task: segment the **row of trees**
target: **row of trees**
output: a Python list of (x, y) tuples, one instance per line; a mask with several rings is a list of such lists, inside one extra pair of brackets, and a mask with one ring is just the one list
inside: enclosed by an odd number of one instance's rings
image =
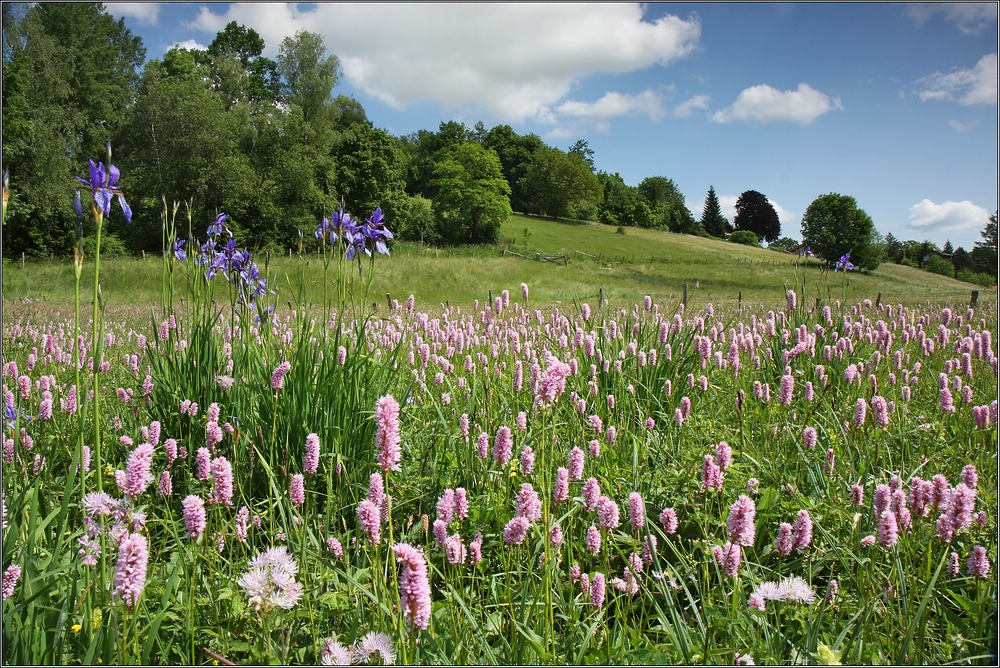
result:
[[(105, 249), (160, 250), (163, 201), (189, 201), (200, 222), (193, 225), (195, 234), (221, 210), (227, 213), (240, 243), (251, 246), (295, 247), (324, 215), (344, 203), (348, 211), (364, 217), (380, 205), (398, 237), (436, 244), (494, 243), (511, 211), (702, 235), (754, 243), (785, 243), (776, 211), (763, 194), (750, 189), (739, 196), (732, 224), (724, 217), (714, 187), (709, 188), (700, 220), (695, 218), (673, 179), (654, 175), (631, 187), (618, 174), (594, 170), (594, 152), (583, 139), (564, 150), (550, 146), (535, 134), (518, 135), (508, 124), (490, 128), (451, 121), (398, 138), (373, 125), (356, 99), (334, 94), (341, 68), (319, 35), (304, 30), (281, 41), (276, 61), (263, 56), (265, 41), (253, 30), (232, 21), (204, 51), (176, 49), (146, 63), (142, 41), (96, 3), (3, 4), (3, 163), (10, 168), (11, 199), (3, 235), (4, 256), (70, 253), (76, 221), (69, 203), (74, 182), (89, 157), (102, 157), (110, 140), (134, 214), (130, 227), (113, 221)], [(905, 262), (911, 249), (889, 236), (882, 242), (870, 218), (850, 197), (830, 193), (814, 200), (803, 218), (802, 235), (818, 255), (832, 262), (848, 251), (855, 265), (873, 270), (883, 258)], [(954, 264), (982, 271), (988, 251), (954, 251)]]
[[(512, 211), (723, 237), (734, 229), (722, 215), (711, 187), (701, 221), (695, 219), (674, 181), (662, 176), (649, 177), (633, 188), (618, 175), (594, 171), (593, 151), (583, 139), (564, 150), (546, 145), (536, 134), (519, 135), (508, 125), (470, 127), (454, 121), (398, 138), (372, 125), (357, 100), (333, 93), (341, 74), (337, 56), (327, 54), (321, 37), (305, 30), (282, 41), (276, 61), (263, 56), (265, 42), (255, 31), (233, 22), (218, 33), (206, 51), (173, 49), (146, 64), (142, 41), (95, 3), (42, 3), (31, 5), (4, 4), (3, 160), (11, 169), (12, 200), (4, 233), (4, 254), (68, 254), (76, 225), (68, 203), (73, 183), (88, 157), (101, 157), (109, 140), (135, 213), (133, 225), (113, 227), (107, 248), (114, 249), (116, 237), (132, 251), (160, 249), (162, 201), (190, 201), (204, 219), (226, 210), (242, 243), (294, 247), (300, 230), (312, 230), (321, 216), (345, 202), (347, 209), (363, 216), (379, 205), (402, 237), (433, 243), (496, 242), (500, 224)], [(755, 212), (737, 215), (736, 228), (745, 224), (768, 240), (777, 233), (777, 216), (760, 195), (775, 230), (757, 223)]]

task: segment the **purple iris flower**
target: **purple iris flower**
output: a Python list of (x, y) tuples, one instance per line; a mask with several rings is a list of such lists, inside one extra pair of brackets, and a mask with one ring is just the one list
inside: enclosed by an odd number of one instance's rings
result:
[[(319, 225), (316, 229), (315, 234), (315, 238), (325, 241), (327, 236), (330, 232), (331, 224), (328, 218), (324, 217)], [(300, 233), (301, 236), (301, 230)]]
[(173, 246), (173, 251), (174, 255), (177, 260), (184, 260), (187, 258), (187, 254), (184, 248), (185, 243), (186, 245), (186, 240), (182, 239), (176, 239)]
[(839, 271), (841, 269), (848, 271), (852, 270), (856, 267), (850, 261), (850, 253), (848, 252), (843, 255), (837, 262), (835, 266), (835, 271)]
[(90, 180), (77, 176), (76, 179), (91, 189), (95, 204), (102, 210), (105, 216), (110, 216), (111, 203), (116, 194), (127, 221), (131, 222), (132, 212), (118, 184), (120, 173), (119, 169), (112, 163), (107, 169), (103, 163), (95, 163), (93, 159), (89, 159)]
[(213, 236), (221, 234), (224, 228), (224, 224), (229, 218), (228, 214), (223, 213), (219, 213), (214, 221), (207, 229), (207, 233), (209, 236)]
[(393, 234), (388, 229), (384, 227), (385, 223), (380, 206), (378, 207), (371, 217), (366, 219), (362, 229), (363, 234), (372, 242), (377, 252), (389, 256), (390, 254), (385, 241), (393, 238)]

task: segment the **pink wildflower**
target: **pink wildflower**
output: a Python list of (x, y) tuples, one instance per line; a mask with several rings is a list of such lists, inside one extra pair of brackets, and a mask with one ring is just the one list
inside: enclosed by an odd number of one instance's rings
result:
[(377, 462), (384, 473), (393, 470), (400, 470), (400, 462), (402, 457), (399, 418), (399, 404), (390, 394), (382, 397), (377, 401), (375, 409), (376, 431), (375, 446), (379, 451), (376, 457)]
[(121, 596), (128, 608), (134, 608), (145, 586), (148, 560), (148, 545), (145, 536), (139, 533), (127, 534), (118, 544), (118, 557), (114, 579), (113, 596)]
[(305, 453), (303, 463), (303, 468), (306, 474), (315, 474), (318, 470), (320, 450), (320, 443), (318, 435), (314, 433), (307, 434), (305, 445)]
[(574, 446), (574, 448), (570, 451), (568, 459), (568, 467), (570, 478), (574, 480), (578, 480), (582, 478), (584, 466), (584, 452), (578, 446)]
[(404, 612), (404, 616), (411, 630), (425, 630), (429, 625), (431, 613), (431, 595), (426, 560), (421, 552), (416, 548), (404, 543), (398, 543), (391, 548), (403, 567), (399, 577), (400, 606)]
[(503, 540), (508, 544), (519, 545), (523, 542), (530, 527), (530, 521), (525, 517), (518, 515), (511, 519), (505, 526), (503, 533)]
[(601, 544), (601, 534), (597, 527), (592, 525), (588, 528), (585, 540), (585, 545), (588, 551), (595, 555), (600, 552)]
[(381, 513), (379, 507), (370, 500), (366, 498), (360, 502), (356, 511), (361, 529), (366, 533), (373, 544), (379, 544), (380, 540), (380, 533)]
[(756, 507), (754, 501), (746, 495), (742, 495), (731, 505), (727, 523), (727, 528), (731, 542), (743, 546), (753, 546), (755, 538), (755, 530), (754, 521), (756, 513)]
[(587, 479), (582, 488), (582, 493), (584, 508), (587, 512), (591, 512), (596, 508), (598, 499), (602, 494), (597, 479), (592, 477)]
[(131, 453), (127, 464), (123, 492), (133, 500), (142, 494), (154, 479), (150, 472), (154, 447), (148, 443), (142, 443)]
[(800, 552), (806, 548), (811, 543), (813, 526), (811, 518), (807, 510), (798, 510), (798, 515), (794, 527), (794, 549)]
[(985, 579), (988, 575), (990, 568), (990, 563), (985, 548), (981, 546), (975, 546), (967, 562), (967, 573), (974, 578)]
[(282, 389), (285, 375), (290, 371), (291, 366), (289, 362), (286, 360), (281, 362), (277, 368), (272, 372), (271, 385), (272, 389), (276, 391)]
[(569, 471), (564, 467), (559, 467), (557, 470), (555, 486), (553, 492), (553, 499), (556, 503), (560, 503), (569, 499)]
[(664, 529), (667, 534), (672, 534), (676, 533), (678, 526), (678, 521), (675, 509), (671, 507), (667, 507), (660, 513), (659, 520)]
[(596, 609), (603, 607), (605, 601), (606, 591), (606, 576), (602, 573), (596, 573), (590, 585), (590, 598), (591, 606)]
[(641, 496), (638, 492), (632, 492), (628, 498), (630, 523), (633, 529), (638, 530), (644, 526), (645, 522), (645, 507), (644, 502)]
[(213, 489), (211, 494), (210, 503), (231, 506), (233, 494), (233, 475), (231, 463), (224, 457), (219, 457), (212, 460), (211, 467), (211, 474), (213, 481)]
[(189, 495), (182, 501), (183, 517), (184, 521), (189, 537), (197, 540), (204, 532), (206, 528), (206, 515), (204, 505), (204, 501), (199, 497), (195, 495)]
[(504, 466), (511, 460), (513, 449), (513, 441), (510, 428), (507, 426), (501, 426), (498, 430), (495, 438), (493, 452), (494, 459), (499, 465)]
[(786, 522), (782, 522), (779, 526), (778, 535), (775, 542), (776, 550), (780, 556), (788, 556), (793, 551), (795, 542), (792, 535), (793, 531), (792, 525)]
[(303, 474), (293, 474), (291, 478), (289, 495), (291, 503), (297, 508), (302, 506), (305, 501), (304, 478)]

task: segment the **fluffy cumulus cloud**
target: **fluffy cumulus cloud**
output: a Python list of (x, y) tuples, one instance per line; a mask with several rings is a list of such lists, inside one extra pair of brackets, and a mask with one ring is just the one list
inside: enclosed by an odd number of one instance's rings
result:
[(105, 8), (108, 13), (114, 16), (118, 17), (134, 19), (139, 25), (148, 26), (156, 25), (159, 17), (159, 3), (142, 3), (120, 2), (118, 3), (105, 3)]
[(927, 22), (931, 17), (939, 15), (943, 16), (945, 20), (956, 25), (965, 34), (979, 34), (991, 26), (996, 24), (998, 19), (998, 7), (996, 3), (977, 2), (973, 3), (948, 2), (946, 3), (912, 3), (907, 8), (907, 13), (921, 25)]
[(918, 94), (921, 100), (954, 100), (963, 105), (988, 104), (997, 104), (998, 96), (998, 53), (993, 53), (982, 57), (973, 68), (952, 70), (946, 73), (937, 72), (916, 82), (921, 89)]
[(176, 48), (190, 50), (208, 51), (208, 47), (206, 45), (199, 43), (197, 40), (189, 39), (184, 41), (173, 44), (168, 48)]
[(990, 213), (986, 209), (967, 200), (959, 202), (948, 201), (938, 204), (926, 198), (911, 207), (909, 211), (908, 226), (924, 233), (941, 233), (956, 232), (972, 230), (983, 228), (987, 224)]
[(759, 123), (770, 123), (776, 121), (786, 121), (808, 125), (824, 114), (835, 109), (843, 109), (839, 98), (831, 98), (805, 83), (800, 83), (796, 90), (782, 90), (763, 84), (745, 89), (739, 94), (731, 105), (712, 114), (712, 120), (718, 123), (728, 123), (732, 121), (755, 121)]
[(450, 110), (473, 109), (507, 122), (534, 120), (551, 123), (591, 121), (599, 125), (616, 116), (641, 113), (656, 119), (663, 115), (662, 102), (655, 91), (611, 92), (591, 103), (568, 98), (575, 84), (593, 74), (624, 73), (670, 64), (688, 55), (698, 45), (701, 29), (698, 19), (666, 15), (647, 21), (643, 4), (499, 4), (321, 3), (303, 11), (294, 4), (231, 4), (223, 15), (204, 5), (190, 27), (214, 34), (233, 19), (256, 30), (267, 42), (266, 56), (275, 57), (282, 39), (303, 29), (323, 35), (328, 52), (339, 56), (345, 77), (353, 86), (397, 109), (424, 102), (437, 103)]
[(726, 108), (715, 112), (711, 117), (713, 121), (720, 123), (736, 121), (774, 122), (779, 121), (793, 122), (805, 125), (810, 124), (820, 116), (833, 110), (843, 108), (839, 98), (832, 98), (804, 83), (800, 83), (796, 90), (782, 91), (766, 84), (756, 85), (742, 91), (733, 104)]

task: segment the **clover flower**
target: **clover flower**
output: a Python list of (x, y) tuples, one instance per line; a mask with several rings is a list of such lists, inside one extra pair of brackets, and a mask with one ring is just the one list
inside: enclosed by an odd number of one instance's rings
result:
[(296, 605), (303, 592), (302, 584), (294, 580), (299, 566), (283, 545), (269, 549), (249, 561), (249, 571), (238, 578), (238, 583), (248, 597), (250, 607), (260, 613), (264, 613), (275, 607), (290, 609)]

